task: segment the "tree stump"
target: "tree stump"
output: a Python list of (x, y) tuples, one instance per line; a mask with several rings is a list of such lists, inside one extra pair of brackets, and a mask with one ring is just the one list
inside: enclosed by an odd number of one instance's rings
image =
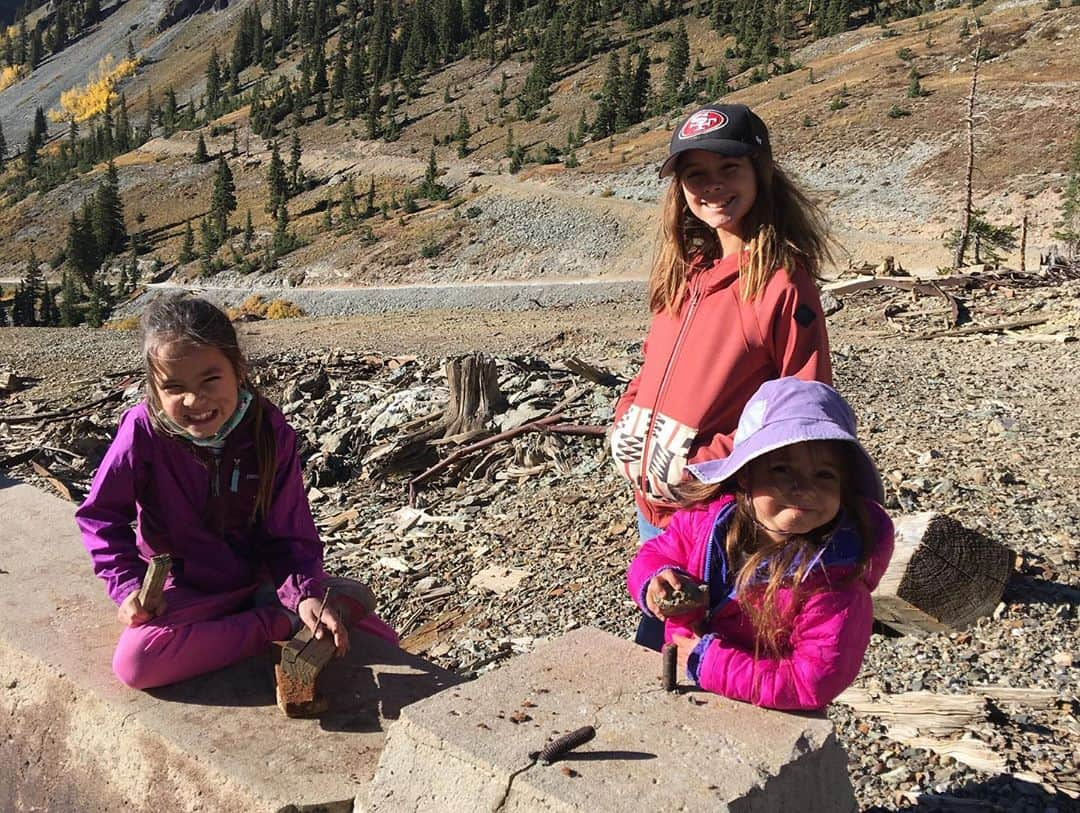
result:
[(963, 628), (975, 620), (992, 612), (1000, 600), (1014, 567), (1015, 552), (945, 515), (924, 512), (898, 518), (895, 523), (896, 533), (895, 549), (890, 565), (873, 595), (875, 619), (903, 633), (917, 635)]
[(445, 368), (449, 393), (449, 401), (446, 412), (446, 424), (443, 437), (449, 437), (482, 429), (494, 414), (503, 410), (506, 404), (498, 385), (498, 375), (495, 360), (477, 352), (448, 360)]

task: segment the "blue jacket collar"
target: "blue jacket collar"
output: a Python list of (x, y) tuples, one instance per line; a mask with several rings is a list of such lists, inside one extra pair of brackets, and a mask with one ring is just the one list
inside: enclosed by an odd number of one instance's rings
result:
[[(737, 503), (733, 501), (719, 511), (715, 519), (705, 558), (703, 579), (709, 585), (710, 615), (737, 598), (735, 575), (726, 556), (726, 537)], [(857, 563), (862, 549), (862, 541), (852, 524), (842, 515), (826, 543), (815, 555), (804, 573), (804, 580), (813, 571), (830, 567), (850, 566)], [(768, 563), (764, 564), (750, 581), (754, 584), (763, 581)], [(795, 573), (802, 561), (797, 559), (792, 564), (789, 573)]]

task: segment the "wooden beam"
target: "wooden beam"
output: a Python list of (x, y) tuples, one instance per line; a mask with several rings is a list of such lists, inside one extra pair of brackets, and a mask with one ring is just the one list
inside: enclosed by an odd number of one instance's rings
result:
[(160, 554), (152, 557), (149, 563), (147, 571), (140, 588), (138, 598), (140, 605), (145, 609), (151, 610), (159, 606), (163, 595), (164, 585), (172, 565), (172, 557), (168, 554)]
[(896, 533), (894, 556), (873, 595), (875, 619), (903, 633), (917, 635), (963, 628), (980, 617), (990, 614), (999, 602), (1013, 570), (1016, 556), (1013, 551), (947, 516), (928, 512), (899, 517), (895, 523)]

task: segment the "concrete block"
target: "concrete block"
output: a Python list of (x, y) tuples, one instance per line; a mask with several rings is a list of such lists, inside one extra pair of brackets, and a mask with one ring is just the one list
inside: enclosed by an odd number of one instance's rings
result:
[(212, 674), (147, 693), (126, 688), (111, 673), (111, 657), (119, 631), (114, 608), (92, 571), (73, 519), (74, 506), (30, 487), (0, 478), (0, 516), (4, 517), (5, 542), (0, 552), (0, 775), (0, 810), (157, 811), (352, 811), (365, 796), (385, 740), (385, 729), (404, 705), (460, 682), (455, 676), (373, 638), (354, 639), (350, 656), (327, 665), (319, 684), (331, 702), (331, 711), (313, 720), (286, 720), (276, 705), (270, 656), (252, 659)]
[[(661, 689), (661, 655), (596, 629), (581, 629), (549, 642), (468, 684), (459, 685), (405, 708), (390, 729), (370, 795), (370, 813), (413, 811), (586, 811), (671, 810), (698, 811), (852, 811), (856, 809), (844, 752), (824, 714), (792, 714), (762, 709), (694, 690), (675, 695)], [(596, 738), (549, 766), (534, 765), (528, 756), (554, 737), (587, 724), (596, 727)]]

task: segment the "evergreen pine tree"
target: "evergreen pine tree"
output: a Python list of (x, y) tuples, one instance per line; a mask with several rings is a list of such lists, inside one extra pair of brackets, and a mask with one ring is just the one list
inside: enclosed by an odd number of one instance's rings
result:
[(202, 275), (207, 276), (213, 272), (212, 260), (220, 245), (212, 225), (206, 216), (200, 221), (199, 236), (200, 243), (199, 250), (200, 267)]
[(288, 185), (290, 195), (294, 195), (300, 191), (301, 181), (301, 168), (300, 164), (302, 155), (300, 139), (298, 133), (294, 131), (292, 135), (290, 149), (290, 159), (287, 170)]
[(637, 64), (633, 74), (632, 81), (629, 82), (629, 98), (627, 104), (627, 114), (629, 123), (634, 124), (643, 121), (646, 116), (651, 80), (649, 65), (649, 54), (647, 48), (643, 48), (639, 51)]
[(76, 308), (78, 297), (77, 289), (73, 277), (65, 271), (62, 276), (61, 293), (61, 299), (59, 305), (59, 317), (60, 325), (66, 327), (75, 327), (78, 323), (78, 314)]
[(908, 75), (909, 81), (907, 92), (908, 98), (918, 98), (927, 94), (922, 88), (918, 71), (916, 67), (912, 66)]
[(376, 191), (375, 184), (375, 180), (374, 176), (371, 176), (368, 190), (366, 196), (366, 201), (365, 216), (369, 217), (375, 213), (375, 195)]
[(633, 89), (634, 71), (628, 51), (620, 71), (621, 86), (619, 90), (616, 108), (615, 123), (615, 131), (620, 132), (626, 129), (632, 121), (631, 100)]
[(37, 145), (44, 145), (48, 133), (48, 127), (46, 118), (42, 107), (38, 106), (35, 111), (32, 131)]
[(85, 203), (81, 215), (73, 213), (69, 221), (69, 228), (66, 246), (66, 254), (73, 271), (84, 284), (88, 285), (92, 283), (100, 262), (100, 255), (92, 225), (92, 212)]
[(61, 318), (56, 296), (60, 289), (50, 288), (46, 281), (44, 285), (41, 303), (41, 322), (43, 326), (55, 327), (60, 325)]
[(620, 103), (620, 97), (622, 86), (619, 57), (614, 51), (609, 54), (607, 73), (601, 91), (601, 96), (595, 120), (592, 129), (593, 134), (599, 139), (615, 133), (617, 113)]
[(97, 328), (101, 327), (107, 317), (107, 306), (103, 290), (100, 284), (93, 284), (90, 289), (85, 315), (86, 322), (89, 326)]
[(139, 136), (139, 142), (144, 143), (150, 139), (152, 135), (153, 124), (156, 112), (153, 99), (152, 90), (148, 87), (147, 94), (145, 116), (143, 126)]
[(672, 109), (679, 106), (683, 103), (682, 93), (690, 63), (689, 44), (685, 25), (680, 18), (668, 56), (662, 91), (662, 101), (665, 109)]
[(208, 61), (205, 73), (206, 119), (209, 120), (216, 117), (218, 107), (221, 97), (221, 89), (222, 77), (219, 57), (216, 47), (214, 47)]
[(385, 141), (390, 142), (396, 141), (400, 134), (400, 129), (396, 118), (397, 98), (397, 93), (396, 84), (390, 86), (391, 87), (388, 93), (385, 111), (386, 119), (386, 124), (383, 130), (383, 136)]
[(121, 266), (115, 289), (114, 297), (118, 300), (122, 300), (126, 295), (128, 291), (127, 267), (126, 264)]
[(11, 323), (14, 328), (26, 325), (26, 299), (24, 295), (22, 284), (19, 283), (14, 292), (11, 303)]
[(430, 152), (424, 180), (420, 190), (421, 195), (433, 199), (445, 199), (447, 196), (447, 191), (445, 187), (438, 183), (438, 168), (435, 150), (432, 148)]
[(355, 189), (353, 181), (350, 177), (346, 182), (342, 195), (340, 216), (342, 223), (351, 223), (357, 219), (357, 215), (355, 207)]
[(338, 98), (343, 98), (345, 89), (347, 67), (346, 52), (346, 38), (340, 35), (333, 66), (329, 90), (330, 90), (331, 99)]
[(459, 158), (463, 158), (469, 154), (468, 140), (471, 134), (471, 128), (467, 118), (463, 109), (459, 111), (459, 116), (455, 136), (458, 143), (457, 154)]
[(271, 145), (271, 158), (267, 172), (267, 184), (269, 196), (266, 208), (267, 213), (276, 217), (278, 210), (283, 207), (288, 198), (288, 182), (284, 164), (280, 156), (276, 141)]
[(251, 210), (247, 209), (245, 225), (243, 233), (242, 249), (245, 253), (250, 251), (253, 245), (254, 237), (254, 230), (252, 221)]
[(189, 219), (186, 223), (185, 230), (178, 259), (180, 263), (185, 264), (191, 261), (195, 258), (194, 247), (194, 233)]
[(127, 236), (123, 213), (123, 207), (119, 192), (118, 174), (114, 162), (110, 159), (108, 163), (105, 177), (99, 186), (95, 197), (93, 215), (93, 229), (99, 252), (103, 257), (120, 253), (127, 241)]
[(215, 236), (219, 243), (223, 242), (228, 234), (228, 214), (237, 208), (233, 175), (224, 156), (218, 158), (211, 198), (210, 217)]
[(133, 246), (129, 255), (127, 267), (127, 273), (129, 286), (129, 290), (133, 290), (137, 287), (140, 280), (140, 272), (137, 247)]
[(41, 324), (39, 302), (43, 294), (43, 290), (46, 286), (40, 270), (39, 263), (32, 248), (25, 267), (21, 287), (24, 299), (25, 315), (21, 321), (23, 325), (33, 327)]
[(193, 163), (198, 164), (202, 164), (206, 163), (210, 160), (205, 141), (201, 132), (198, 137), (195, 151), (193, 157)]
[(119, 102), (119, 108), (115, 124), (115, 135), (114, 139), (117, 152), (121, 154), (126, 152), (131, 148), (132, 136), (127, 107), (126, 98), (126, 94), (121, 94)]
[(275, 256), (280, 256), (287, 253), (292, 249), (292, 238), (288, 231), (289, 220), (288, 215), (287, 206), (283, 205), (278, 210), (275, 224), (275, 228), (272, 239), (272, 248)]
[(177, 99), (175, 92), (171, 86), (166, 89), (164, 103), (161, 115), (161, 124), (166, 137), (171, 136), (175, 131), (179, 122), (179, 111)]
[(30, 132), (27, 137), (26, 147), (23, 153), (23, 170), (27, 177), (32, 177), (35, 168), (37, 164), (38, 151), (39, 145), (32, 132)]
[(40, 29), (35, 25), (31, 35), (27, 58), (27, 64), (32, 70), (38, 66), (43, 56), (44, 48)]

